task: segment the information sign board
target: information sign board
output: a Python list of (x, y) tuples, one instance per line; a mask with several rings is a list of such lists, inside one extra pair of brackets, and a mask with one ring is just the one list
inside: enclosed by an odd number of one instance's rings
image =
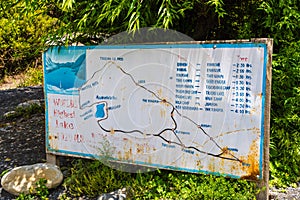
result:
[(192, 172), (200, 172), (224, 175), (237, 178), (261, 179), (263, 162), (265, 93), (266, 89), (267, 54), (268, 49), (266, 43), (248, 43), (182, 44), (152, 44), (142, 45), (54, 47), (46, 51), (43, 56), (44, 64), (46, 107), (46, 151), (58, 155), (71, 155), (90, 158), (99, 158), (108, 157), (118, 162), (151, 167)]

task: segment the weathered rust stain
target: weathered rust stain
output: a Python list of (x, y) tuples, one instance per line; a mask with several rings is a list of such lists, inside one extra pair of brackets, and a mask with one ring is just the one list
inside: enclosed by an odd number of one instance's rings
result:
[[(225, 171), (226, 166), (230, 164), (228, 161), (229, 160), (221, 159), (218, 164), (218, 172), (222, 172), (221, 173)], [(221, 155), (224, 157), (230, 157), (231, 159), (232, 155), (230, 155), (230, 154), (227, 146), (226, 146), (222, 148), (221, 151)]]
[(146, 146), (145, 144), (146, 152), (147, 153), (149, 153), (151, 150), (150, 146), (147, 144)]
[(228, 154), (228, 147), (226, 146), (221, 149), (222, 153), (222, 155), (227, 154)]
[(263, 93), (259, 93), (257, 96), (261, 99), (262, 99)]
[(124, 157), (125, 160), (130, 160), (132, 157), (132, 149), (131, 146), (129, 150), (125, 152)]
[(215, 158), (211, 158), (213, 159), (210, 159), (210, 161), (208, 165), (208, 168), (210, 172), (215, 172), (216, 171), (215, 164)]
[[(224, 136), (227, 135), (236, 133), (240, 132), (244, 132), (244, 131), (248, 133), (249, 131), (253, 131), (253, 133), (257, 134), (255, 133), (260, 132), (260, 129), (256, 127), (252, 127), (254, 128), (242, 129), (236, 130), (224, 132), (212, 138), (214, 139), (214, 140)], [(209, 138), (208, 140), (206, 140), (203, 144), (203, 146), (207, 144), (207, 143), (211, 141)]]
[(139, 154), (143, 153), (144, 149), (144, 146), (140, 144), (137, 144), (137, 153)]
[(152, 150), (151, 149), (147, 143), (142, 143), (144, 144), (136, 144), (136, 146), (137, 154), (141, 154), (148, 153)]
[(239, 166), (236, 164), (234, 164), (230, 166), (231, 173), (232, 172), (233, 172), (239, 169), (237, 167)]
[(196, 163), (196, 165), (199, 170), (203, 168), (203, 166), (201, 162), (201, 160), (197, 160)]
[[(258, 145), (257, 140), (258, 139), (254, 140), (250, 146), (249, 150), (249, 154), (246, 156), (238, 158), (241, 162), (235, 161), (231, 161), (224, 159), (217, 159), (215, 158), (209, 159), (208, 168), (209, 171), (214, 172), (221, 172), (221, 173), (228, 170), (228, 168), (232, 174), (233, 172), (233, 174), (237, 171), (241, 171), (243, 172), (241, 178), (241, 179), (256, 180), (258, 179), (259, 175), (259, 143)], [(229, 150), (227, 146), (226, 146), (221, 149), (221, 153), (222, 157), (234, 158), (233, 156), (233, 152)], [(201, 164), (197, 162), (197, 166)]]
[(170, 104), (168, 100), (164, 98), (159, 102), (164, 106), (170, 106)]
[[(236, 171), (237, 169), (238, 171), (239, 164), (238, 164), (234, 161), (230, 161), (223, 159), (222, 159), (220, 163), (221, 166), (223, 167), (220, 169), (225, 171), (226, 166), (227, 168), (229, 167), (230, 172), (234, 174)], [(230, 151), (227, 146), (226, 146), (222, 148), (222, 156), (230, 158), (234, 158), (234, 152)]]
[(152, 163), (152, 156), (148, 156), (148, 163)]
[(250, 111), (250, 115), (251, 113), (252, 115), (257, 112), (257, 109), (256, 108), (252, 108)]
[(258, 140), (254, 140), (251, 145), (249, 149), (249, 153), (247, 157), (245, 158), (241, 158), (241, 159), (243, 162), (244, 163), (250, 164), (250, 166), (242, 166), (242, 170), (247, 173), (245, 174), (247, 175), (242, 176), (241, 179), (257, 180), (259, 176), (260, 172), (259, 171), (259, 149), (257, 141)]
[(112, 127), (110, 131), (111, 134), (115, 134), (115, 131)]
[(166, 115), (166, 111), (164, 109), (160, 109), (160, 115), (163, 119)]
[(162, 96), (163, 92), (161, 88), (158, 90), (157, 89), (157, 94), (160, 98)]
[(121, 151), (118, 151), (117, 156), (118, 154), (118, 159), (121, 160), (122, 160), (122, 155)]
[(49, 144), (52, 149), (57, 150), (58, 150), (58, 145), (57, 144), (58, 140), (57, 142), (58, 136), (54, 135), (50, 135), (48, 136), (49, 142)]

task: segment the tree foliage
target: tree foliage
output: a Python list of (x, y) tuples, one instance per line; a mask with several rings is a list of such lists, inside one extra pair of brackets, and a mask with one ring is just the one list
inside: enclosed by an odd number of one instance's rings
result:
[(17, 71), (26, 69), (29, 65), (34, 66), (41, 64), (41, 58), (40, 54), (44, 48), (43, 38), (46, 38), (49, 30), (52, 27), (56, 20), (47, 16), (38, 14), (39, 11), (33, 11), (27, 14), (23, 13), (24, 9), (24, 4), (16, 1), (7, 1), (1, 2), (0, 13), (1, 13), (0, 24), (0, 79), (7, 73), (11, 74)]
[(300, 39), (296, 42), (291, 42), (284, 48), (282, 48), (278, 54), (274, 56), (273, 69), (272, 103), (271, 108), (272, 108), (271, 117), (271, 149), (270, 153), (272, 178), (274, 179), (274, 183), (281, 185), (286, 185), (292, 182), (296, 182), (300, 180), (300, 172), (299, 168), (300, 160), (300, 85)]

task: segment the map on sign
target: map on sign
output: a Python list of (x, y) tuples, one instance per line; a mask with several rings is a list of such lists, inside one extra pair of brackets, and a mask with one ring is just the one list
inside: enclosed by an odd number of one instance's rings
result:
[(47, 114), (46, 118), (47, 126), (47, 150), (54, 153), (94, 158), (100, 158), (105, 155), (116, 161), (131, 164), (192, 172), (201, 172), (225, 175), (238, 178), (243, 177), (253, 179), (261, 178), (262, 164), (264, 102), (266, 67), (266, 45), (259, 43), (244, 43), (242, 44), (200, 44), (106, 46), (86, 47), (54, 48), (45, 52), (44, 57), (45, 85)]

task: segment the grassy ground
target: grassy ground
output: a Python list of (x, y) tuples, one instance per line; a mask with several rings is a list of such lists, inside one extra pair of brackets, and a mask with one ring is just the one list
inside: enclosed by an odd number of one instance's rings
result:
[(231, 179), (226, 177), (200, 174), (195, 174), (165, 170), (158, 170), (145, 173), (134, 173), (134, 174), (113, 169), (105, 165), (100, 161), (82, 160), (78, 160), (72, 167), (70, 176), (63, 182), (73, 195), (80, 196), (84, 194), (92, 197), (99, 195), (99, 190), (103, 192), (109, 192), (126, 187), (129, 193), (129, 197), (133, 199), (211, 199), (250, 200), (255, 198), (258, 189), (255, 183), (244, 180)]
[(43, 71), (42, 66), (37, 67), (39, 68), (28, 68), (26, 71), (20, 72), (14, 75), (8, 75), (4, 76), (4, 78), (0, 80), (0, 89), (2, 90), (15, 88), (20, 87), (33, 86), (38, 85), (42, 85), (43, 83)]

